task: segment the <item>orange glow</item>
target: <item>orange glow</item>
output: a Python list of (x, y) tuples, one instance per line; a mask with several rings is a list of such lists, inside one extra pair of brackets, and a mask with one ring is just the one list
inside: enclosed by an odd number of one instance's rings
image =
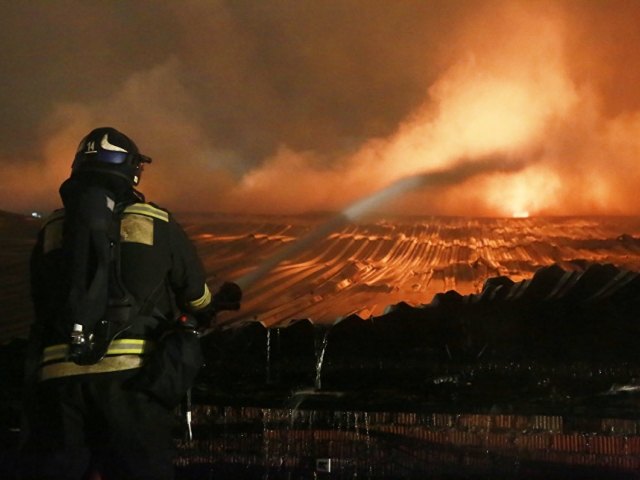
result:
[(563, 186), (561, 180), (553, 170), (541, 165), (533, 165), (525, 170), (511, 175), (494, 175), (488, 178), (480, 188), (484, 190), (484, 195), (487, 204), (500, 215), (509, 216), (510, 212), (525, 212), (531, 214), (547, 213), (550, 206), (555, 208), (557, 202), (557, 195)]
[[(290, 214), (318, 211), (337, 211), (404, 178), (490, 157), (527, 166), (511, 173), (488, 172), (454, 184), (405, 195), (380, 207), (386, 212), (425, 215), (475, 215), (480, 216), (614, 214), (636, 215), (640, 209), (640, 168), (640, 97), (637, 93), (640, 2), (580, 2), (511, 0), (498, 2), (444, 2), (437, 8), (424, 1), (407, 8), (404, 2), (376, 2), (364, 17), (355, 2), (344, 2), (345, 23), (326, 2), (312, 2), (302, 10), (263, 6), (271, 15), (250, 16), (251, 8), (229, 9), (222, 3), (197, 2), (174, 13), (183, 35), (170, 59), (132, 63), (136, 68), (83, 104), (68, 93), (54, 99), (33, 136), (33, 158), (1, 158), (0, 209), (32, 212), (36, 205), (59, 206), (57, 188), (69, 173), (75, 145), (94, 126), (111, 125), (129, 134), (155, 161), (145, 170), (140, 187), (148, 199), (173, 210)], [(406, 18), (415, 20), (410, 35), (388, 36)], [(207, 48), (202, 45), (233, 45), (232, 50)], [(326, 26), (330, 25), (334, 42), (327, 43)], [(265, 32), (278, 31), (277, 41)]]
[[(314, 168), (318, 163), (312, 154), (299, 154), (286, 148), (260, 169), (245, 177), (240, 191), (235, 192), (236, 202), (245, 204), (257, 192), (271, 205), (277, 205), (283, 211), (337, 209), (360, 197), (381, 189), (401, 178), (447, 167), (464, 158), (468, 161), (494, 154), (518, 161), (537, 161), (547, 147), (553, 126), (572, 117), (580, 100), (577, 90), (567, 74), (564, 63), (562, 26), (557, 19), (543, 15), (532, 15), (526, 8), (510, 7), (505, 26), (479, 22), (470, 29), (460, 29), (462, 44), (467, 45), (461, 58), (429, 88), (430, 98), (387, 139), (370, 139), (357, 153), (344, 159), (340, 168), (329, 170)], [(469, 211), (469, 203), (474, 202), (474, 212), (510, 216), (515, 212), (553, 212), (558, 206), (556, 192), (562, 188), (560, 177), (551, 165), (529, 167), (526, 172), (511, 174), (498, 173), (467, 182), (461, 195), (446, 194), (436, 202), (427, 200), (411, 205), (401, 201), (401, 211), (418, 214), (428, 211), (463, 214)], [(494, 44), (482, 51), (473, 49), (481, 37), (486, 45), (489, 30), (506, 26), (508, 38), (497, 38)], [(284, 192), (277, 186), (285, 184), (288, 189)], [(462, 190), (454, 185), (449, 192)]]

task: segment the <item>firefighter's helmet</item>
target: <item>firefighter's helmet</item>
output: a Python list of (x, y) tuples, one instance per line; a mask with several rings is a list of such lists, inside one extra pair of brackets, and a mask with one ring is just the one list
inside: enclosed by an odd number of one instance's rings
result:
[(144, 163), (151, 163), (151, 158), (140, 154), (137, 145), (128, 137), (112, 127), (101, 127), (90, 132), (80, 143), (72, 165), (72, 175), (78, 172), (89, 171), (98, 171), (116, 175), (124, 178), (135, 187), (139, 183)]

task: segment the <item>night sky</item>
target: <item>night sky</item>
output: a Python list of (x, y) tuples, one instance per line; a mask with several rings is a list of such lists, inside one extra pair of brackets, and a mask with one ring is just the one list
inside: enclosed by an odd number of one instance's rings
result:
[(26, 213), (59, 207), (58, 187), (68, 176), (78, 142), (93, 128), (110, 125), (129, 135), (154, 162), (145, 170), (140, 187), (149, 200), (175, 211), (203, 211), (281, 213), (338, 210), (400, 178), (494, 155), (525, 166), (510, 173), (490, 172), (454, 185), (406, 195), (385, 207), (389, 211), (415, 214), (502, 215), (636, 214), (640, 209), (640, 0), (483, 1), (479, 0), (325, 0), (25, 1), (3, 2), (0, 18), (0, 179), (0, 210)]

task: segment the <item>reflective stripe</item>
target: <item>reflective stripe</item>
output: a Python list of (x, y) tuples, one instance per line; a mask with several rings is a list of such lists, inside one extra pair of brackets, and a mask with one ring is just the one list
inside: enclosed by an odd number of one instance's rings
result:
[[(164, 210), (160, 209), (149, 204), (141, 203), (136, 203), (125, 208), (124, 213), (128, 213), (139, 214), (149, 216), (163, 221), (168, 222), (169, 218), (169, 214)], [(65, 209), (58, 209), (51, 213), (43, 224), (43, 227), (49, 223), (63, 219), (65, 216)]]
[(49, 347), (45, 348), (43, 354), (42, 359), (42, 363), (44, 363), (55, 360), (60, 360), (65, 358), (69, 347), (66, 343), (63, 345), (56, 345)]
[(128, 213), (128, 214), (123, 215), (120, 227), (120, 237), (122, 242), (137, 243), (152, 246), (154, 245), (154, 227), (155, 219), (145, 215)]
[[(140, 355), (150, 350), (152, 343), (142, 339), (115, 339), (109, 346), (106, 355)], [(66, 344), (61, 344), (48, 347), (44, 349), (42, 360), (42, 363), (47, 363), (53, 361), (62, 360), (66, 359), (69, 346)]]
[(81, 366), (71, 362), (61, 362), (43, 366), (41, 370), (40, 380), (42, 381), (55, 378), (78, 375), (87, 374), (103, 373), (127, 370), (141, 367), (143, 361), (142, 357), (133, 355), (119, 355), (121, 356), (106, 357), (96, 364), (92, 365)]
[(131, 213), (135, 214), (139, 214), (151, 217), (167, 222), (169, 221), (169, 214), (165, 211), (148, 204), (138, 203), (129, 206), (125, 208), (124, 213), (126, 214)]
[(196, 300), (187, 302), (188, 305), (194, 310), (199, 310), (204, 308), (210, 304), (211, 300), (211, 294), (209, 289), (205, 283), (204, 289), (204, 293), (201, 297)]

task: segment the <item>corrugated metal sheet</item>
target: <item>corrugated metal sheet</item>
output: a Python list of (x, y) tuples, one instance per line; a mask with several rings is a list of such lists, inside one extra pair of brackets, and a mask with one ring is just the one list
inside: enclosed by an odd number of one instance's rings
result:
[[(592, 263), (607, 263), (631, 271), (640, 271), (640, 219), (633, 217), (580, 218), (542, 218), (508, 219), (430, 217), (426, 218), (398, 218), (346, 225), (309, 248), (284, 261), (246, 291), (241, 311), (222, 315), (219, 320), (226, 322), (256, 320), (268, 325), (282, 324), (295, 319), (307, 318), (318, 323), (330, 323), (358, 312), (364, 317), (381, 315), (387, 306), (403, 302), (414, 306), (430, 303), (436, 294), (453, 289), (462, 295), (479, 294), (486, 279), (506, 274), (515, 282), (531, 278), (539, 268), (555, 264), (568, 272), (582, 272)], [(323, 218), (287, 217), (259, 217), (216, 215), (181, 215), (180, 219), (197, 246), (214, 285), (225, 280), (234, 280), (251, 271), (285, 247), (322, 224)], [(3, 213), (0, 217), (1, 238), (0, 275), (2, 318), (0, 322), (0, 340), (25, 335), (32, 313), (28, 292), (27, 260), (40, 221)], [(602, 286), (606, 290), (633, 279), (634, 274), (611, 279), (611, 284)], [(577, 279), (568, 277), (558, 287), (558, 293)]]
[[(397, 219), (347, 225), (310, 248), (284, 261), (246, 293), (242, 311), (220, 317), (224, 321), (258, 320), (267, 325), (281, 324), (294, 319), (308, 318), (317, 323), (329, 323), (355, 313), (364, 317), (381, 315), (387, 306), (403, 302), (414, 306), (430, 303), (436, 294), (453, 289), (462, 295), (478, 294), (487, 278), (506, 275), (516, 282), (528, 279), (541, 267), (556, 265), (568, 272), (555, 293), (561, 295), (579, 279), (571, 272), (583, 272), (589, 264), (605, 262), (632, 271), (640, 269), (640, 250), (634, 236), (640, 236), (640, 222), (634, 218), (611, 217), (607, 218), (557, 218), (497, 219), (461, 218)], [(207, 218), (185, 217), (187, 228), (205, 257), (208, 269), (220, 279), (235, 279), (255, 268), (285, 246), (316, 228), (322, 221), (300, 218), (244, 218), (220, 217), (214, 222)], [(259, 229), (269, 233), (256, 237), (256, 223)]]

